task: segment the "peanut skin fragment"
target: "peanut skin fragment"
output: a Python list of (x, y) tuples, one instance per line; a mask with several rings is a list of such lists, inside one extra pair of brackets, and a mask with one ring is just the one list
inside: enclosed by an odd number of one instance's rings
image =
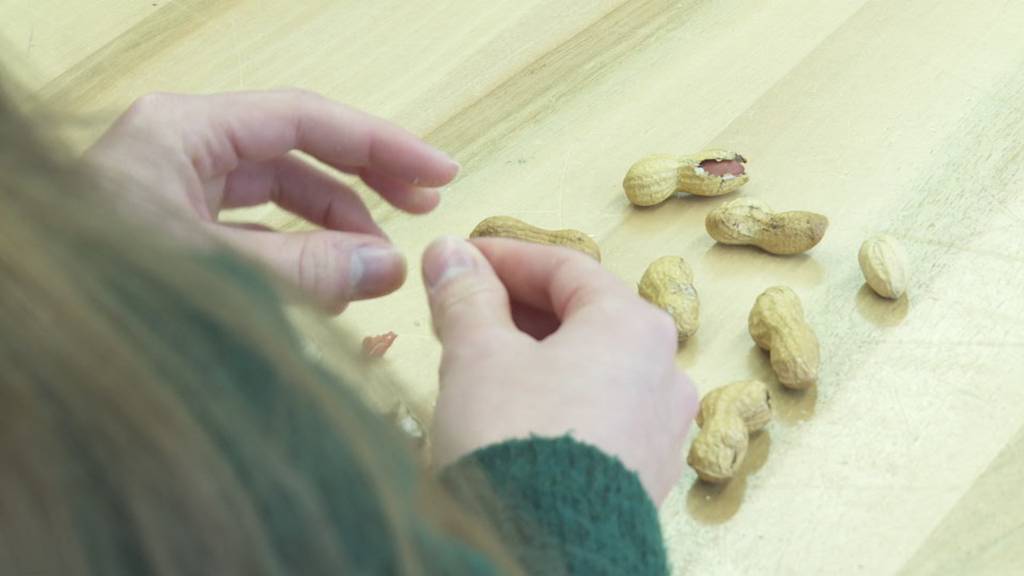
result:
[(387, 352), (397, 338), (397, 334), (391, 331), (384, 334), (373, 336), (366, 336), (362, 342), (362, 352), (364, 356), (371, 358), (380, 358)]

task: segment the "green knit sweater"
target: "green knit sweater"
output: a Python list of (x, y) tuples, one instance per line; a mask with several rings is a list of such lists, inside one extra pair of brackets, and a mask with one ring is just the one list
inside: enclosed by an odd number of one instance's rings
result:
[[(479, 450), (442, 474), (443, 483), (471, 510), (492, 521), (529, 573), (539, 573), (543, 567), (564, 566), (565, 572), (580, 575), (627, 574), (633, 575), (666, 574), (668, 570), (656, 511), (636, 475), (615, 459), (595, 448), (567, 437), (512, 440)], [(488, 500), (475, 497), (474, 468), (483, 472), (497, 498)]]

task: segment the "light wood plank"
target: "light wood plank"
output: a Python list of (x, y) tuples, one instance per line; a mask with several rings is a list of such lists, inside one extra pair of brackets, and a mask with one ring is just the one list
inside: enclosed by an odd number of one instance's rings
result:
[[(746, 316), (756, 294), (773, 283), (797, 289), (822, 340), (824, 363), (820, 387), (802, 395), (776, 394), (777, 422), (754, 442), (743, 474), (722, 491), (700, 486), (689, 470), (662, 512), (666, 535), (678, 574), (925, 574), (977, 570), (1007, 574), (1022, 566), (1016, 527), (1024, 523), (1024, 501), (1011, 484), (1020, 471), (1024, 389), (1024, 106), (1024, 3), (946, 0), (594, 1), (568, 3), (456, 0), (429, 3), (307, 0), (189, 0), (151, 3), (7, 0), (0, 7), (0, 33), (10, 46), (26, 46), (26, 32), (48, 47), (22, 51), (38, 71), (34, 87), (66, 109), (109, 117), (139, 94), (152, 90), (201, 91), (292, 86), (314, 89), (402, 123), (457, 156), (466, 168), (434, 214), (412, 219), (367, 196), (375, 214), (412, 260), (409, 285), (387, 299), (353, 305), (338, 323), (362, 335), (394, 330), (400, 335), (387, 360), (418, 408), (429, 411), (434, 399), (439, 348), (432, 336), (416, 260), (425, 245), (439, 234), (465, 234), (484, 216), (510, 213), (542, 226), (579, 228), (599, 240), (608, 268), (632, 283), (657, 256), (679, 253), (692, 264), (702, 299), (702, 329), (678, 356), (703, 392), (735, 379), (772, 375), (746, 333)], [(742, 191), (784, 209), (815, 209), (833, 220), (825, 241), (806, 257), (776, 258), (748, 249), (718, 247), (703, 233), (703, 215), (724, 200), (675, 199), (653, 210), (632, 210), (622, 195), (620, 181), (631, 162), (651, 152), (691, 152), (709, 144), (732, 147), (749, 156), (752, 182)], [(915, 272), (908, 301), (884, 303), (863, 287), (855, 255), (862, 238), (884, 230), (904, 240)], [(292, 219), (265, 208), (242, 215), (295, 229)]]
[(1023, 428), (971, 487), (916, 552), (901, 572), (901, 576), (928, 576), (948, 574), (970, 574), (974, 576), (1000, 576), (1010, 574), (1024, 574), (1024, 482), (1024, 432)]

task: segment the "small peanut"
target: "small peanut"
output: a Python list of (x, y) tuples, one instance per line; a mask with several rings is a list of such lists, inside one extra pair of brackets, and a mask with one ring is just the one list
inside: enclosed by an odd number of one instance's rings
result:
[(678, 191), (701, 196), (719, 196), (735, 191), (748, 181), (749, 177), (745, 171), (745, 158), (737, 153), (723, 150), (707, 150), (697, 154), (681, 157), (666, 155), (653, 155), (636, 162), (629, 170), (623, 181), (625, 194), (631, 203), (638, 206), (651, 206), (662, 203)]
[(907, 259), (905, 252), (899, 242), (890, 235), (880, 234), (864, 240), (858, 255), (859, 264), (868, 285), (880, 296), (891, 299), (899, 299), (906, 291), (908, 282)]
[(829, 223), (825, 216), (810, 212), (797, 211), (774, 213), (764, 201), (751, 198), (740, 198), (724, 204), (709, 213), (705, 221), (707, 231), (712, 238), (721, 243), (735, 245), (753, 245), (767, 252), (778, 255), (789, 255), (801, 253), (811, 249), (822, 240)]
[(748, 319), (749, 332), (758, 347), (769, 352), (771, 365), (781, 384), (792, 389), (805, 389), (813, 385), (817, 379), (820, 361), (819, 343), (815, 334), (805, 319), (803, 310), (797, 295), (788, 287), (776, 286), (768, 289), (758, 297)]
[(743, 461), (749, 444), (749, 435), (763, 429), (771, 420), (771, 399), (767, 384), (758, 380), (748, 380), (732, 383), (714, 390), (702, 399), (696, 421), (701, 430), (691, 446), (687, 461), (696, 471), (701, 480), (711, 483), (722, 483), (732, 478)]
[(697, 293), (694, 287), (692, 270), (683, 258), (675, 256), (664, 256), (650, 264), (642, 277), (638, 286), (640, 296), (669, 313), (675, 322), (679, 343), (683, 342), (695, 333), (699, 325), (699, 302)]
[(483, 237), (494, 237), (514, 239), (535, 243), (571, 248), (589, 255), (598, 261), (601, 261), (600, 249), (594, 240), (584, 233), (576, 230), (567, 229), (561, 230), (548, 230), (533, 226), (522, 221), (508, 216), (494, 216), (481, 221), (470, 234), (470, 238)]

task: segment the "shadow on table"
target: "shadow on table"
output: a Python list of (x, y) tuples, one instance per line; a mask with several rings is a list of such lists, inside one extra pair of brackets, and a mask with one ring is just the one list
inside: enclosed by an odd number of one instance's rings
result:
[(908, 297), (905, 293), (899, 300), (891, 300), (880, 297), (865, 283), (856, 294), (855, 301), (858, 312), (866, 320), (878, 327), (890, 327), (900, 325), (908, 314), (910, 306)]
[(709, 248), (701, 258), (701, 266), (705, 268), (705, 273), (717, 279), (730, 279), (750, 281), (752, 271), (767, 270), (784, 270), (787, 278), (785, 283), (798, 289), (820, 285), (825, 279), (825, 268), (810, 254), (803, 254), (787, 256), (774, 256), (752, 246), (739, 246), (716, 243)]
[(699, 357), (699, 342), (700, 334), (698, 333), (690, 337), (683, 343), (680, 346), (676, 356), (677, 365), (684, 370), (691, 370), (696, 364)]

